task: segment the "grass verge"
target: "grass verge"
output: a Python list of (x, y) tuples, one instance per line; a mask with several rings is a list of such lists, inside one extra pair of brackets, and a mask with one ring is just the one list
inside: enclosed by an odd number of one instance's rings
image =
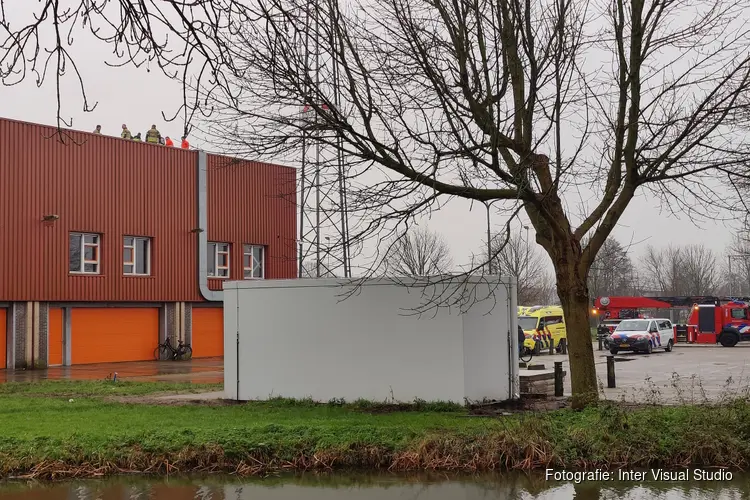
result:
[(222, 390), (224, 384), (204, 384), (157, 382), (143, 382), (119, 381), (115, 383), (105, 380), (44, 380), (31, 383), (25, 382), (9, 382), (0, 384), (0, 397), (11, 396), (23, 396), (82, 397), (111, 396), (139, 396), (163, 394), (163, 393), (176, 394), (196, 393)]
[[(524, 414), (492, 418), (472, 417), (454, 405), (421, 403), (385, 413), (379, 406), (360, 402), (351, 405), (340, 402), (318, 405), (309, 402), (281, 400), (225, 406), (171, 406), (117, 403), (101, 396), (110, 394), (97, 382), (51, 383), (22, 386), (0, 389), (0, 472), (1, 476), (50, 479), (124, 473), (228, 472), (243, 475), (263, 474), (273, 470), (389, 469), (399, 471), (432, 470), (479, 471), (483, 470), (556, 468), (726, 466), (745, 470), (750, 464), (750, 402), (740, 400), (719, 406), (644, 407), (629, 410), (612, 403), (578, 412), (562, 410), (541, 414)], [(165, 392), (165, 385), (118, 384), (116, 390)], [(66, 395), (55, 394), (55, 383)]]

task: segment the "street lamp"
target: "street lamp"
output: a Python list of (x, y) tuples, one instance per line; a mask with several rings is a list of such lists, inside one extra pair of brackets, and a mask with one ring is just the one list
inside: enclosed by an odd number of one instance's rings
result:
[(493, 268), (492, 267), (492, 261), (493, 259), (491, 243), (491, 235), (490, 212), (490, 207), (492, 202), (488, 202), (490, 203), (485, 203), (487, 214), (486, 218), (487, 226), (486, 228), (487, 232), (487, 248), (488, 270), (488, 274), (492, 275)]
[(486, 229), (487, 235), (487, 248), (488, 270), (488, 274), (493, 275), (493, 255), (491, 241), (492, 241), (491, 228), (490, 212), (490, 208), (493, 203), (499, 200), (493, 200), (488, 202), (482, 202), (485, 206), (487, 213), (486, 220), (487, 224)]
[(326, 242), (326, 277), (329, 277), (333, 275), (330, 268), (330, 237), (326, 236), (325, 238)]
[(304, 263), (303, 258), (304, 260), (303, 251), (303, 242), (299, 240), (298, 245), (298, 277), (303, 279), (304, 275)]
[(524, 265), (524, 269), (525, 281), (527, 287), (528, 285), (528, 278), (529, 280), (528, 271), (530, 255), (529, 234), (529, 226), (525, 225), (524, 224), (523, 228), (526, 232), (525, 245), (526, 243), (526, 252)]
[(523, 228), (526, 232), (526, 258), (527, 264), (528, 266), (528, 262), (530, 255), (529, 256), (530, 251), (530, 242), (529, 233), (530, 227), (525, 225), (524, 224)]

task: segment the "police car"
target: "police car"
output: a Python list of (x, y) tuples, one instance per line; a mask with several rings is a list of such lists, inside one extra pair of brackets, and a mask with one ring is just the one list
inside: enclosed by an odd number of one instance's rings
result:
[(615, 356), (619, 351), (629, 351), (650, 353), (655, 349), (663, 349), (667, 352), (671, 352), (674, 345), (674, 330), (670, 320), (663, 318), (652, 318), (648, 319), (632, 319), (622, 320), (608, 339), (609, 351)]

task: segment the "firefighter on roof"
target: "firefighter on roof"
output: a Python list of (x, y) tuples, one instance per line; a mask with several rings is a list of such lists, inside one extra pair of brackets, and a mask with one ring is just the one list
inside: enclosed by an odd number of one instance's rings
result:
[(156, 125), (152, 125), (150, 129), (146, 132), (146, 142), (153, 144), (159, 144), (161, 135), (159, 131), (157, 130)]

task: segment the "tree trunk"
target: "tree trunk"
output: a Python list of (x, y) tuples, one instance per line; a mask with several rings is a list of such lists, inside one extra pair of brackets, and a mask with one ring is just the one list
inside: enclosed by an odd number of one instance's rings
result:
[(598, 383), (595, 368), (593, 346), (590, 332), (589, 313), (589, 296), (586, 282), (587, 276), (580, 271), (581, 257), (580, 252), (576, 255), (566, 251), (565, 255), (558, 259), (556, 269), (557, 289), (564, 313), (566, 326), (570, 372), (573, 399), (572, 403), (574, 408), (579, 409), (598, 402)]
[(546, 250), (554, 265), (558, 295), (561, 301), (566, 325), (573, 407), (579, 409), (598, 402), (598, 388), (594, 360), (594, 355), (589, 323), (589, 296), (587, 282), (591, 262), (585, 262), (581, 243), (572, 230), (562, 202), (558, 195), (549, 171), (549, 159), (544, 155), (534, 155), (530, 160), (535, 174), (545, 195), (541, 200), (524, 205), (536, 232), (537, 242)]

